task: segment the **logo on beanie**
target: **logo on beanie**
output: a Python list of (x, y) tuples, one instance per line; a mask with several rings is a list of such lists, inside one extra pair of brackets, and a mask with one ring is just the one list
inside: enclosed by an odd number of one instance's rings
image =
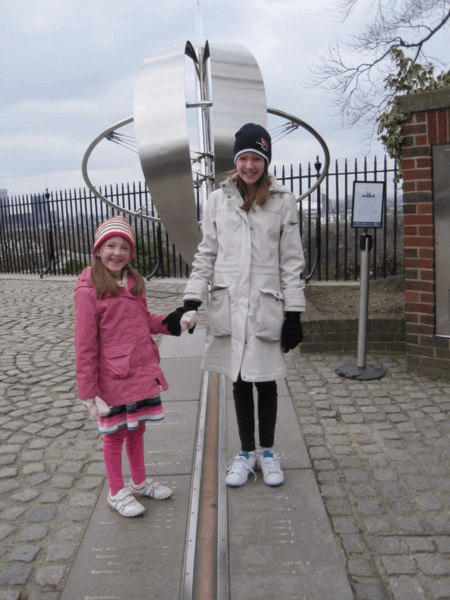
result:
[(261, 138), (261, 141), (256, 140), (256, 144), (260, 146), (262, 150), (267, 153), (269, 150), (269, 145), (267, 141), (263, 138)]

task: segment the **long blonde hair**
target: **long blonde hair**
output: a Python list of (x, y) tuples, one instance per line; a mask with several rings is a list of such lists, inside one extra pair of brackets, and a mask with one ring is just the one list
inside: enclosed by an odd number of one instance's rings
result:
[[(91, 269), (90, 275), (92, 283), (95, 285), (98, 299), (103, 299), (108, 291), (113, 296), (117, 296), (119, 292), (119, 287), (115, 279), (103, 264), (100, 257), (96, 256)], [(122, 272), (122, 277), (127, 272), (134, 277), (135, 281), (131, 292), (134, 296), (138, 297), (145, 292), (145, 282), (141, 275), (133, 268), (129, 264)]]
[[(268, 163), (264, 159), (264, 171), (260, 178), (256, 184), (256, 194), (255, 203), (260, 206), (263, 206), (271, 195), (269, 187), (270, 183), (268, 168)], [(249, 211), (254, 201), (249, 198), (246, 184), (238, 174), (237, 169), (233, 169), (227, 173), (227, 176), (232, 179), (241, 195), (244, 200), (244, 204), (240, 208), (247, 211)]]

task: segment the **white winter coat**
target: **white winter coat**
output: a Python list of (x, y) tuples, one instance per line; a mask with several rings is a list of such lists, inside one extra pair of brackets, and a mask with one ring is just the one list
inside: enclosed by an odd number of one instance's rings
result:
[(305, 311), (304, 282), (299, 278), (304, 266), (304, 257), (299, 231), (297, 208), (294, 196), (271, 176), (270, 197), (262, 207), (254, 205), (248, 212), (240, 208), (244, 202), (233, 182), (229, 178), (221, 184), (221, 188), (210, 195), (205, 210), (203, 221), (203, 239), (198, 248), (183, 300), (194, 299), (203, 300), (210, 284), (207, 315), (206, 345), (201, 368), (224, 374), (236, 381), (240, 373), (244, 381), (269, 381), (287, 376), (281, 341), (281, 331), (284, 320), (284, 311)]

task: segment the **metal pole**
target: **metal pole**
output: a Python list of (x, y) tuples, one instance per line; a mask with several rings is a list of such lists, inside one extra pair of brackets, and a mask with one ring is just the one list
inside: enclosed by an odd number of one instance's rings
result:
[(359, 318), (358, 332), (357, 355), (357, 364), (351, 364), (343, 365), (335, 370), (338, 375), (357, 380), (370, 380), (382, 378), (386, 373), (383, 368), (370, 365), (366, 365), (366, 348), (367, 332), (368, 310), (369, 284), (369, 263), (370, 251), (372, 248), (372, 236), (367, 231), (366, 227), (360, 238), (361, 263), (360, 284), (360, 295)]
[(370, 252), (372, 245), (372, 236), (368, 234), (366, 229), (360, 236), (361, 263), (360, 286), (360, 296), (359, 313), (358, 334), (357, 357), (357, 364), (358, 368), (366, 368), (366, 350), (367, 330), (368, 310), (369, 288), (369, 262)]

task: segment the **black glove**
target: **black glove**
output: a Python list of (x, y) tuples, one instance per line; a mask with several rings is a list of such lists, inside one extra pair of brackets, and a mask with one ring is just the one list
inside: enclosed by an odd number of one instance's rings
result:
[(282, 327), (281, 338), (281, 343), (284, 353), (287, 353), (288, 351), (293, 349), (302, 342), (303, 338), (302, 326), (300, 320), (301, 312), (285, 312), (285, 320)]
[[(171, 335), (176, 336), (181, 336), (181, 326), (180, 321), (183, 315), (187, 312), (198, 309), (202, 303), (201, 301), (191, 300), (186, 300), (183, 307), (179, 307), (174, 311), (165, 317), (165, 318), (162, 322), (162, 324), (166, 325)], [(195, 326), (188, 330), (191, 335), (195, 328)]]

